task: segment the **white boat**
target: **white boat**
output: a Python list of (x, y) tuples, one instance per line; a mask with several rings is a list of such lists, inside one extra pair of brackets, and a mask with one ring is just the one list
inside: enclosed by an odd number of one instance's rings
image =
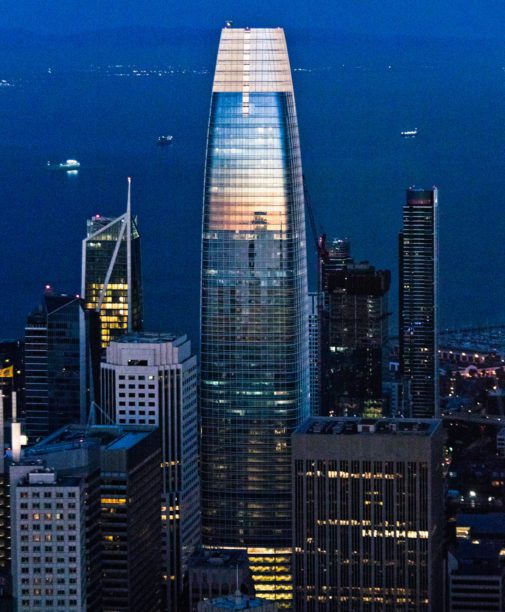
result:
[(415, 138), (418, 132), (418, 129), (416, 128), (415, 128), (412, 130), (401, 131), (400, 134), (400, 135), (405, 138)]

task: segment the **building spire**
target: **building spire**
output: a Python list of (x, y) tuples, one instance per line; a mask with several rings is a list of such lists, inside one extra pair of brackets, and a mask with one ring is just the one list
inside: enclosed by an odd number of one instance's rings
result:
[(132, 228), (131, 205), (131, 177), (127, 177), (128, 184), (127, 207), (126, 219), (127, 243), (127, 297), (128, 318), (127, 329), (128, 333), (131, 333), (133, 328), (132, 321), (133, 323), (132, 302), (132, 282), (131, 239)]

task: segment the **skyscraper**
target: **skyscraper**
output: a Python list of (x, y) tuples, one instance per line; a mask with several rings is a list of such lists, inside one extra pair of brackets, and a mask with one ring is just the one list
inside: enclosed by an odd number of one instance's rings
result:
[(400, 293), (399, 315), (400, 367), (401, 374), (410, 385), (411, 403), (410, 415), (414, 417), (424, 417), (437, 416), (439, 412), (437, 334), (438, 235), (437, 223), (438, 189), (425, 190), (412, 187), (407, 190), (406, 203), (403, 209), (403, 231), (399, 237), (400, 283), (399, 289)]
[(383, 353), (388, 337), (388, 294), (391, 276), (389, 270), (377, 270), (367, 262), (355, 263), (350, 257), (350, 243), (346, 240), (334, 240), (326, 258), (320, 264), (322, 299), (323, 306), (321, 314), (321, 414), (381, 416), (382, 412), (382, 381)]
[[(211, 101), (204, 192), (201, 315), (202, 512), (204, 545), (215, 547), (253, 548), (251, 567), (259, 596), (268, 590), (270, 597), (289, 592), (290, 514), (290, 434), (308, 413), (308, 332), (306, 252), (302, 174), (296, 111), (288, 54), (283, 29), (224, 29), (221, 35)], [(268, 584), (262, 584), (259, 566), (266, 569)]]
[(112, 422), (119, 424), (151, 425), (158, 427), (161, 433), (162, 467), (162, 494), (160, 502), (162, 530), (163, 580), (166, 609), (175, 612), (180, 609), (179, 602), (183, 577), (189, 557), (200, 540), (200, 509), (198, 461), (197, 370), (197, 360), (191, 349), (191, 344), (187, 337), (168, 334), (141, 333), (124, 335), (112, 342), (106, 350), (106, 362), (102, 364), (102, 383), (101, 406)]
[(32, 442), (55, 431), (65, 424), (78, 423), (85, 420), (90, 398), (91, 383), (97, 368), (98, 350), (97, 325), (92, 314), (85, 310), (82, 299), (77, 296), (62, 294), (54, 294), (47, 286), (41, 305), (28, 316), (25, 331), (25, 408), (27, 433)]
[(445, 435), (440, 421), (433, 419), (377, 419), (312, 417), (293, 434), (293, 504), (295, 612), (328, 612), (378, 610), (439, 612), (443, 608), (442, 559), (444, 536), (444, 487), (442, 464)]
[(131, 209), (131, 182), (128, 178), (128, 192), (127, 211), (118, 218), (109, 218), (96, 215), (87, 221), (87, 236), (82, 243), (82, 295), (88, 308), (96, 311), (100, 314), (102, 347), (105, 348), (114, 337), (128, 331), (141, 331), (143, 323), (143, 306), (141, 272), (141, 260), (140, 239), (136, 218), (132, 218)]

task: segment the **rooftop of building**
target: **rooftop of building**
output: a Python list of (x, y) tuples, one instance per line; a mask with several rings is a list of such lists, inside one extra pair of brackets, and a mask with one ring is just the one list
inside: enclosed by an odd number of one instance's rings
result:
[(238, 550), (228, 549), (226, 550), (200, 550), (195, 552), (188, 561), (188, 565), (189, 569), (216, 568), (223, 568), (235, 570), (237, 566), (248, 565), (248, 559), (246, 551), (237, 549)]
[(76, 487), (82, 482), (81, 478), (74, 476), (59, 476), (57, 472), (50, 467), (34, 466), (35, 468), (18, 481), (17, 486), (28, 486), (32, 487), (49, 486), (57, 486)]
[(260, 608), (271, 602), (267, 602), (266, 600), (255, 598), (251, 598), (245, 595), (229, 595), (210, 600), (210, 603), (218, 610), (247, 610)]
[(467, 527), (471, 529), (472, 536), (487, 535), (498, 535), (505, 536), (505, 513), (495, 512), (496, 513), (475, 514), (463, 513), (457, 515), (456, 520), (457, 527)]
[(130, 333), (119, 336), (113, 340), (114, 343), (131, 344), (160, 344), (169, 342), (178, 344), (182, 344), (188, 338), (184, 335), (179, 335), (167, 332), (163, 333), (147, 332), (133, 332), (135, 333)]
[(24, 451), (24, 458), (28, 460), (43, 454), (80, 448), (87, 448), (98, 445), (111, 450), (125, 450), (133, 447), (152, 433), (154, 427), (144, 426), (95, 425), (91, 426), (75, 425), (68, 425), (56, 431), (32, 447), (28, 448)]
[(299, 434), (354, 435), (358, 434), (362, 435), (379, 434), (393, 435), (404, 434), (420, 436), (431, 436), (441, 425), (441, 421), (437, 419), (418, 419), (384, 418), (342, 417), (308, 417), (295, 432)]

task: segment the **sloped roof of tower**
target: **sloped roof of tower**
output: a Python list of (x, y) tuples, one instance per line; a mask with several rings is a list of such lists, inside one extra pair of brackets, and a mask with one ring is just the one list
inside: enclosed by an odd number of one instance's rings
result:
[(283, 28), (233, 28), (227, 27), (222, 30), (213, 85), (213, 92), (234, 92), (247, 93), (270, 92), (293, 92), (293, 87), (289, 60), (284, 32)]

